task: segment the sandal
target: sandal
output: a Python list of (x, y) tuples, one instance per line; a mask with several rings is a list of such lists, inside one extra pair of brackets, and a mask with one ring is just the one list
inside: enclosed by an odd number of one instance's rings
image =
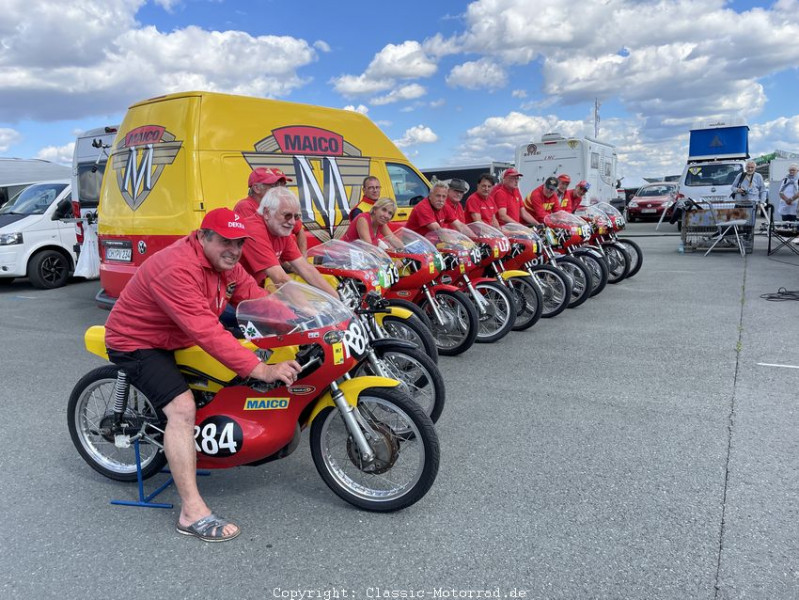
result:
[(240, 528), (233, 534), (226, 536), (223, 531), (226, 524), (231, 524), (231, 522), (216, 516), (213, 513), (208, 516), (201, 519), (186, 527), (182, 526), (178, 522), (176, 526), (176, 531), (183, 535), (187, 535), (196, 537), (206, 542), (222, 542), (231, 540), (237, 537), (241, 532)]

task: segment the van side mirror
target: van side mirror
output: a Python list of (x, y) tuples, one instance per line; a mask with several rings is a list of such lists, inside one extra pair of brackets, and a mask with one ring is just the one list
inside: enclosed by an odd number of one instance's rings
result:
[(53, 220), (58, 220), (67, 218), (71, 218), (73, 215), (72, 204), (70, 199), (65, 198), (58, 203), (56, 210), (53, 215)]

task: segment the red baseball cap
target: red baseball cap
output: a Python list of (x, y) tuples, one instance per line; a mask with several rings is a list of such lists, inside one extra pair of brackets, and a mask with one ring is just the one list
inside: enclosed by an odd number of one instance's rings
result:
[(274, 184), (281, 180), (289, 181), (293, 181), (292, 179), (287, 177), (280, 169), (259, 167), (253, 170), (250, 174), (248, 180), (248, 188), (257, 183), (268, 184)]
[(251, 238), (246, 229), (243, 218), (231, 209), (222, 207), (209, 211), (205, 216), (201, 225), (201, 229), (208, 229), (227, 239)]
[(558, 180), (565, 181), (563, 182), (569, 183), (571, 180), (569, 175), (565, 174), (562, 174), (558, 176)]
[(503, 175), (503, 180), (504, 178), (513, 177), (521, 177), (524, 175), (521, 175), (518, 171), (513, 168), (510, 168), (505, 171)]
[(577, 183), (576, 187), (580, 187), (586, 190), (586, 191), (591, 188), (590, 183), (584, 180), (581, 180), (581, 181)]

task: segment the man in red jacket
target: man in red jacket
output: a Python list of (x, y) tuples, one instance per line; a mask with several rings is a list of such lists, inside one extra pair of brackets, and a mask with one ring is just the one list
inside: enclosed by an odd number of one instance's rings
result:
[(130, 382), (147, 397), (155, 408), (162, 411), (167, 418), (164, 436), (164, 449), (181, 501), (181, 510), (177, 525), (177, 532), (209, 541), (227, 541), (239, 535), (240, 527), (214, 515), (201, 497), (197, 486), (194, 432), (196, 408), (193, 395), (175, 362), (173, 351), (196, 344), (240, 376), (271, 382), (279, 380), (290, 386), (301, 369), (294, 360), (268, 366), (224, 329), (218, 318), (228, 302), (237, 305), (240, 301), (267, 295), (237, 262), (249, 235), (239, 215), (226, 207), (208, 211), (199, 229), (158, 252), (140, 266), (120, 295), (107, 320), (105, 340), (110, 360), (128, 374)]
[(525, 200), (525, 206), (539, 222), (543, 222), (545, 216), (554, 212), (565, 210), (561, 207), (557, 194), (558, 180), (553, 176), (549, 176), (542, 185), (534, 189)]
[(523, 176), (511, 167), (504, 172), (501, 183), (495, 187), (491, 194), (493, 200), (497, 208), (497, 219), (500, 225), (511, 222), (526, 224), (535, 224), (538, 222), (534, 217), (523, 205), (523, 200), (519, 189), (519, 178)]

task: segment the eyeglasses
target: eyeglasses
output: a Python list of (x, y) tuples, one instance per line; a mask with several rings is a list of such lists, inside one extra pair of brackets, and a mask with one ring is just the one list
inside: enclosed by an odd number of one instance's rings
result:
[(300, 213), (284, 212), (285, 213), (280, 213), (280, 216), (286, 221), (295, 220), (299, 220), (302, 218), (302, 214)]
[(366, 189), (381, 189), (381, 186), (379, 185), (374, 186), (374, 185), (372, 186), (366, 186)]

